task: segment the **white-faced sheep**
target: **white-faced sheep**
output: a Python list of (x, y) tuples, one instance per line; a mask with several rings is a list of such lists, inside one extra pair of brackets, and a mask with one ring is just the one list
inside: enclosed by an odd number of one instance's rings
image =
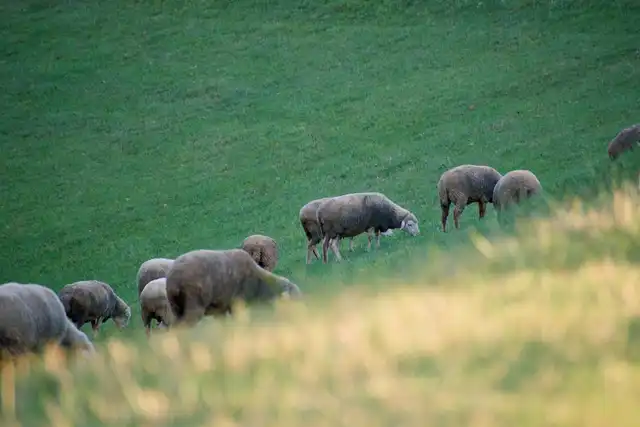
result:
[(232, 314), (232, 306), (236, 300), (242, 300), (247, 303), (272, 301), (280, 296), (288, 296), (294, 299), (301, 298), (300, 288), (287, 279), (270, 272), (258, 266), (248, 253), (241, 249), (215, 250), (202, 249), (188, 252), (176, 258), (166, 280), (166, 289), (167, 297), (174, 315), (175, 324), (183, 324), (192, 325), (198, 322), (203, 316)]
[(0, 285), (0, 359), (17, 357), (26, 353), (38, 353), (48, 345), (55, 344), (67, 349), (79, 350), (89, 354), (95, 352), (94, 347), (87, 336), (74, 325), (67, 317), (63, 306), (55, 292), (45, 286), (34, 284), (23, 284), (12, 282)]
[(622, 153), (629, 150), (633, 150), (633, 146), (640, 141), (640, 124), (636, 124), (623, 129), (612, 139), (608, 145), (608, 154), (611, 160), (615, 159)]
[(166, 258), (152, 258), (142, 263), (139, 268), (136, 279), (138, 288), (138, 296), (140, 295), (144, 287), (151, 281), (163, 277), (165, 278), (174, 260)]
[(542, 187), (537, 177), (530, 170), (513, 170), (503, 175), (494, 188), (492, 197), (494, 206), (500, 218), (501, 211), (508, 209), (510, 205), (520, 203), (521, 200), (527, 199), (542, 192)]
[[(306, 264), (310, 263), (312, 254), (318, 259), (320, 258), (316, 248), (316, 245), (322, 241), (323, 236), (317, 218), (317, 209), (321, 203), (331, 198), (327, 197), (310, 201), (301, 208), (299, 212), (299, 219), (308, 241), (306, 257)], [(373, 231), (371, 227), (367, 232), (369, 240), (368, 249), (370, 249)], [(354, 237), (349, 237), (349, 250), (353, 252), (353, 241)], [(390, 236), (394, 233), (391, 229), (381, 233), (383, 235)]]
[(151, 322), (155, 319), (159, 325), (163, 325), (167, 326), (173, 323), (173, 314), (167, 298), (166, 287), (166, 278), (158, 278), (148, 283), (144, 288), (140, 295), (141, 318), (147, 334), (149, 337), (151, 326)]
[(455, 167), (444, 172), (437, 183), (437, 187), (442, 214), (441, 220), (442, 226), (442, 231), (446, 232), (446, 224), (449, 213), (450, 205), (454, 203), (454, 225), (459, 230), (459, 219), (466, 206), (473, 203), (478, 203), (479, 211), (479, 218), (484, 218), (486, 211), (486, 205), (492, 202), (494, 188), (498, 181), (502, 176), (497, 170), (489, 166), (465, 164)]
[(85, 280), (66, 285), (59, 291), (58, 295), (64, 307), (67, 316), (79, 329), (86, 323), (90, 321), (94, 335), (99, 331), (101, 324), (110, 319), (121, 329), (127, 326), (131, 316), (131, 309), (114, 291), (109, 285), (103, 282), (95, 280)]
[[(395, 203), (382, 193), (374, 192), (363, 192), (346, 194), (341, 196), (333, 197), (321, 203), (317, 210), (317, 219), (320, 225), (321, 232), (324, 237), (323, 244), (323, 263), (328, 262), (328, 250), (331, 242), (331, 248), (338, 261), (342, 259), (338, 245), (341, 238), (354, 237), (371, 229), (376, 233), (376, 247), (380, 248), (380, 234), (391, 229), (401, 229), (413, 236), (419, 234), (418, 220), (414, 214)], [(370, 233), (368, 249), (370, 249), (372, 237)]]
[(268, 271), (274, 271), (278, 261), (278, 248), (275, 240), (268, 236), (267, 236), (257, 234), (249, 236), (242, 242), (241, 249), (245, 250), (254, 260), (261, 267)]

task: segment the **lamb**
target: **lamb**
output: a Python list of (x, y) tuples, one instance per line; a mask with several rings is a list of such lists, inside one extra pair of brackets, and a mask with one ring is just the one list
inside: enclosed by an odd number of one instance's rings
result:
[(155, 318), (159, 325), (169, 326), (173, 321), (173, 314), (167, 298), (166, 287), (166, 278), (158, 278), (148, 283), (144, 288), (140, 295), (140, 304), (142, 321), (148, 337), (150, 335), (151, 323)]
[(142, 263), (137, 274), (138, 296), (139, 296), (146, 285), (151, 281), (163, 277), (165, 278), (174, 260), (166, 258), (152, 258)]
[(101, 325), (111, 318), (119, 329), (122, 329), (128, 325), (131, 315), (131, 309), (114, 291), (109, 285), (103, 282), (95, 280), (85, 280), (66, 285), (59, 291), (58, 295), (64, 307), (65, 312), (68, 318), (80, 329), (85, 323), (90, 322), (95, 337)]
[(241, 249), (213, 250), (201, 249), (188, 252), (176, 258), (166, 280), (166, 291), (168, 300), (174, 315), (174, 324), (195, 325), (203, 316), (232, 315), (232, 306), (237, 298), (247, 303), (274, 301), (279, 295), (295, 299), (301, 298), (301, 293), (299, 287), (284, 277), (272, 273), (259, 266), (248, 253)]
[(504, 175), (498, 182), (494, 188), (492, 197), (494, 206), (499, 215), (498, 219), (500, 219), (500, 213), (514, 203), (518, 204), (521, 200), (529, 198), (542, 192), (542, 186), (535, 174), (528, 170), (513, 170)]
[(498, 181), (502, 176), (497, 170), (489, 166), (465, 164), (449, 169), (442, 174), (437, 184), (437, 188), (441, 207), (442, 215), (441, 219), (442, 225), (442, 231), (446, 233), (446, 224), (451, 203), (455, 204), (454, 213), (454, 222), (456, 229), (459, 229), (459, 219), (466, 206), (473, 203), (478, 203), (479, 211), (479, 218), (481, 219), (485, 216), (487, 204), (493, 202), (493, 190)]
[[(380, 234), (391, 229), (401, 229), (413, 236), (419, 235), (419, 227), (417, 217), (408, 210), (403, 208), (392, 201), (384, 194), (376, 192), (360, 192), (347, 194), (331, 198), (321, 203), (317, 210), (317, 220), (320, 225), (321, 233), (324, 237), (323, 244), (323, 262), (327, 264), (328, 256), (328, 250), (331, 242), (331, 249), (339, 262), (342, 258), (337, 244), (343, 237), (354, 237), (371, 229), (376, 233), (376, 247), (380, 248)], [(370, 249), (372, 237), (369, 233), (369, 244), (368, 249)]]
[(273, 238), (267, 236), (256, 234), (247, 237), (243, 242), (241, 248), (251, 255), (255, 262), (261, 267), (271, 272), (275, 269), (278, 259), (278, 248), (276, 242)]
[(28, 353), (38, 353), (51, 344), (56, 344), (66, 349), (77, 350), (89, 355), (95, 353), (95, 348), (87, 336), (81, 331), (67, 318), (63, 306), (55, 292), (44, 286), (36, 284), (22, 284), (14, 282), (10, 282), (0, 285), (0, 359), (13, 358)]
[[(316, 248), (316, 245), (321, 242), (323, 237), (321, 231), (317, 218), (317, 209), (321, 203), (331, 198), (331, 196), (310, 201), (301, 208), (299, 214), (299, 219), (308, 241), (306, 259), (306, 263), (310, 265), (312, 253), (318, 260), (320, 258)], [(373, 230), (371, 227), (367, 232), (369, 240), (368, 250), (370, 249)], [(353, 252), (353, 241), (354, 237), (350, 237), (349, 246), (349, 250)], [(388, 236), (393, 234), (392, 230), (388, 230), (380, 234)]]
[(633, 146), (640, 141), (640, 123), (623, 129), (611, 140), (608, 146), (608, 154), (611, 160), (614, 160), (622, 153), (629, 150), (633, 150)]

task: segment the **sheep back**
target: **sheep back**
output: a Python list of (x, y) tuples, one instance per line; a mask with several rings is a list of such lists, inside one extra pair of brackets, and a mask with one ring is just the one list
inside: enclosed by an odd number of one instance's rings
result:
[(613, 139), (608, 143), (608, 154), (611, 160), (615, 159), (623, 152), (633, 149), (633, 145), (640, 140), (640, 124), (636, 124), (620, 130)]
[(234, 300), (241, 299), (248, 303), (256, 301), (270, 301), (284, 292), (289, 292), (293, 295), (299, 295), (299, 289), (285, 278), (276, 275), (258, 266), (247, 252), (241, 249), (215, 250), (200, 249), (188, 252), (176, 258), (166, 280), (166, 291), (168, 300), (177, 322), (196, 323), (203, 315), (231, 312)]
[(80, 340), (68, 338), (78, 336), (69, 334), (68, 327), (68, 321), (63, 306), (55, 292), (45, 286), (34, 284), (21, 284), (13, 282), (0, 285), (0, 354), (0, 358), (11, 357), (30, 352), (37, 352), (43, 349), (48, 344), (60, 344), (66, 347), (71, 347)]
[(247, 237), (243, 242), (241, 248), (248, 253), (259, 266), (269, 271), (273, 271), (277, 265), (278, 259), (278, 248), (275, 240), (268, 236), (256, 234)]
[(136, 279), (138, 288), (138, 297), (145, 286), (151, 281), (159, 278), (166, 277), (167, 274), (173, 263), (173, 259), (163, 258), (152, 258), (142, 263), (139, 268)]
[(390, 229), (401, 228), (404, 219), (412, 219), (417, 225), (417, 220), (412, 213), (396, 204), (383, 194), (375, 192), (365, 192), (361, 193), (352, 193), (331, 198), (321, 203), (317, 210), (317, 219), (320, 225), (322, 234), (332, 239), (339, 237), (355, 237), (371, 228), (375, 231), (385, 232)]
[(542, 187), (540, 182), (536, 176), (530, 170), (513, 170), (504, 175), (498, 182), (494, 188), (493, 201), (494, 205), (497, 210), (508, 207), (511, 203), (519, 203), (521, 200), (529, 198), (542, 192)]
[(441, 206), (447, 207), (452, 203), (456, 205), (466, 205), (479, 202), (486, 203), (492, 203), (493, 199), (493, 190), (498, 181), (502, 176), (497, 170), (489, 166), (464, 164), (450, 169), (442, 174), (437, 184), (438, 194)]

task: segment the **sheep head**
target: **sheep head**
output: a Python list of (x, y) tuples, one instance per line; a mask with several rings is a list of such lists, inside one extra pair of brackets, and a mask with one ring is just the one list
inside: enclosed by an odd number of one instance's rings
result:
[(400, 228), (411, 235), (411, 236), (415, 236), (419, 234), (419, 228), (418, 221), (414, 214), (408, 213), (402, 221)]
[(113, 316), (113, 320), (117, 327), (121, 329), (125, 328), (128, 324), (130, 320), (131, 316), (131, 309), (122, 299), (118, 299), (117, 315)]

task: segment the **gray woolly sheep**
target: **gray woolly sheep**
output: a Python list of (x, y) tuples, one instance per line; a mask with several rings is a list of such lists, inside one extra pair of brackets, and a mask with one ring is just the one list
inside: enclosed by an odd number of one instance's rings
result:
[(501, 211), (507, 209), (512, 204), (518, 204), (521, 200), (529, 198), (542, 192), (542, 188), (541, 184), (535, 175), (530, 170), (513, 170), (502, 176), (494, 188), (492, 197), (494, 206), (499, 216)]
[[(320, 225), (321, 232), (324, 237), (323, 246), (323, 262), (328, 263), (328, 250), (331, 242), (331, 248), (338, 261), (342, 259), (338, 245), (341, 238), (354, 237), (372, 228), (376, 235), (376, 247), (380, 248), (380, 234), (391, 229), (402, 229), (413, 236), (419, 234), (418, 220), (414, 214), (395, 203), (382, 193), (374, 192), (364, 192), (360, 193), (352, 193), (331, 198), (321, 203), (317, 210), (317, 219)], [(368, 249), (370, 249), (372, 237), (370, 233)]]
[(58, 295), (64, 307), (67, 317), (80, 329), (85, 323), (90, 322), (93, 330), (94, 336), (98, 332), (101, 324), (110, 319), (121, 329), (127, 326), (131, 316), (131, 309), (114, 291), (109, 285), (103, 282), (95, 280), (85, 280), (66, 285), (59, 291)]
[(174, 260), (166, 258), (152, 258), (142, 263), (138, 271), (136, 280), (138, 287), (138, 297), (141, 293), (146, 284), (153, 280), (164, 277), (165, 278)]
[(159, 325), (170, 325), (173, 321), (173, 314), (167, 298), (166, 289), (166, 278), (158, 278), (148, 283), (144, 288), (140, 295), (140, 304), (142, 321), (145, 328), (147, 336), (149, 336), (151, 327), (151, 322), (155, 319)]
[[(299, 219), (308, 241), (306, 259), (306, 263), (310, 265), (312, 253), (318, 260), (320, 258), (316, 248), (316, 245), (321, 242), (323, 236), (317, 218), (317, 209), (321, 203), (331, 198), (327, 197), (310, 201), (301, 208), (299, 214)], [(369, 241), (368, 249), (370, 249), (372, 237), (373, 227), (367, 230)], [(349, 246), (349, 250), (353, 252), (353, 241), (354, 237), (350, 237)], [(393, 233), (392, 230), (388, 230), (380, 234), (390, 237)]]
[(622, 129), (610, 142), (608, 146), (608, 154), (611, 160), (615, 159), (622, 153), (628, 150), (633, 150), (633, 146), (640, 141), (640, 124), (636, 124), (629, 127)]
[(70, 322), (65, 313), (63, 306), (55, 292), (45, 286), (34, 284), (23, 284), (11, 282), (0, 285), (0, 359), (11, 358), (28, 353), (38, 353), (50, 344), (57, 344), (66, 349), (77, 349), (85, 353), (91, 354), (95, 352), (94, 346), (86, 335)]
[(494, 187), (502, 176), (496, 169), (488, 166), (483, 166), (466, 164), (455, 167), (444, 172), (441, 176), (438, 182), (437, 187), (442, 213), (442, 231), (446, 232), (446, 224), (449, 213), (450, 205), (454, 203), (454, 223), (456, 228), (459, 229), (459, 219), (466, 206), (473, 203), (478, 203), (479, 211), (479, 218), (484, 218), (486, 211), (486, 204), (492, 203)]
[(278, 248), (275, 240), (268, 236), (256, 234), (247, 237), (242, 243), (241, 248), (251, 255), (251, 256), (257, 264), (266, 270), (272, 272), (276, 267), (278, 260)]
[(167, 297), (174, 315), (175, 323), (192, 325), (198, 322), (203, 316), (232, 314), (232, 306), (236, 299), (242, 300), (247, 303), (272, 301), (281, 295), (296, 299), (301, 297), (301, 290), (286, 278), (272, 273), (258, 266), (248, 253), (241, 249), (215, 250), (202, 249), (188, 252), (176, 258), (166, 280), (166, 289)]

